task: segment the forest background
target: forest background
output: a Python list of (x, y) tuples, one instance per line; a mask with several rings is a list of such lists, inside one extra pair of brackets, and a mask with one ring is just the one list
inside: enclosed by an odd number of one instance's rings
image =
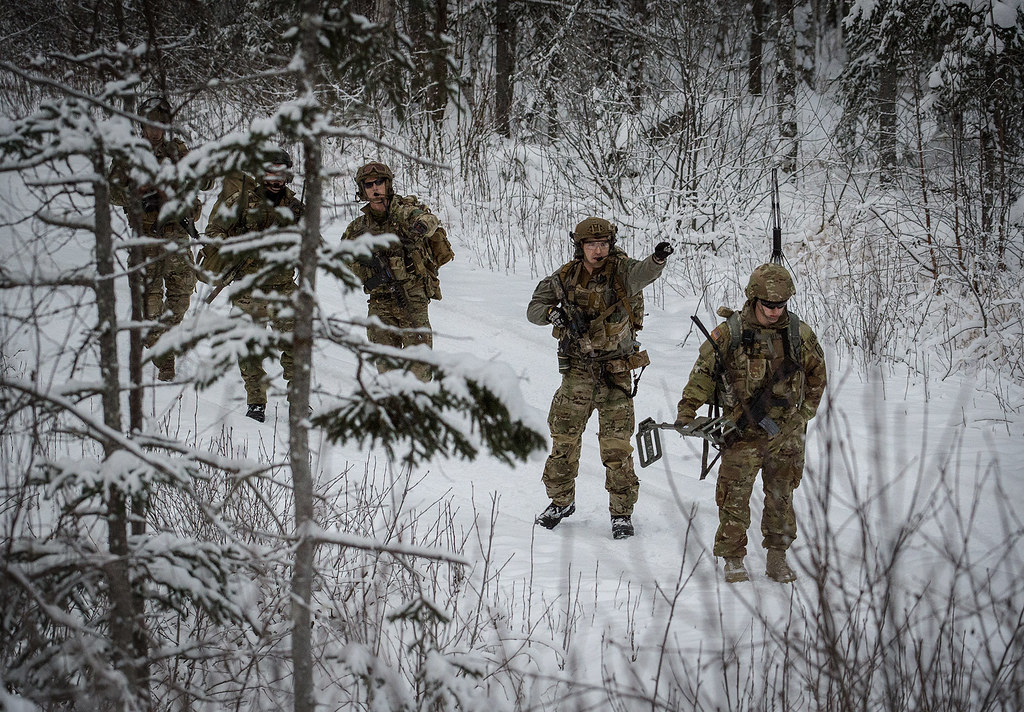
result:
[[(498, 507), (459, 530), (449, 505), (405, 511), (426, 463), (465, 458), (511, 466), (545, 451), (544, 423), (501, 363), (443, 352), (382, 352), (365, 342), (361, 317), (324, 310), (317, 274), (360, 296), (346, 263), (375, 244), (327, 239), (355, 215), (351, 175), (367, 159), (382, 159), (445, 219), (461, 265), (525, 280), (545, 275), (570, 255), (566, 232), (584, 215), (604, 215), (621, 226), (623, 248), (640, 257), (662, 238), (677, 246), (668, 275), (648, 292), (648, 311), (712, 310), (739, 301), (747, 274), (768, 255), (772, 170), (778, 170), (787, 262), (800, 284), (800, 313), (829, 345), (830, 370), (870, 381), (898, 372), (920, 407), (948, 382), (979, 393), (1005, 434), (1019, 438), (1024, 377), (1024, 170), (1024, 10), (1020, 1), (738, 2), (352, 1), (28, 2), (0, 9), (0, 169), (3, 173), (0, 362), (3, 554), (0, 605), (0, 709), (18, 709), (513, 709), (1021, 709), (1024, 632), (1020, 518), (1010, 505), (987, 523), (1001, 553), (993, 566), (973, 566), (968, 554), (973, 510), (951, 495), (945, 573), (921, 590), (907, 591), (898, 566), (905, 546), (943, 506), (931, 500), (881, 536), (869, 501), (849, 505), (863, 548), (860, 568), (837, 566), (825, 523), (800, 570), (811, 585), (793, 594), (804, 632), (774, 604), (754, 635), (712, 634), (692, 668), (666, 640), (656, 651), (573, 635), (589, 614), (578, 585), (536, 615), (531, 579), (498, 584), (504, 562), (486, 555)], [(176, 386), (196, 393), (233, 379), (235, 354), (290, 339), (300, 365), (331, 348), (349, 354), (344, 378), (326, 384), (297, 368), (280, 437), (243, 439), (229, 426), (206, 441), (170, 416), (141, 346), (140, 239), (110, 204), (107, 173), (115, 158), (177, 197), (164, 208), (172, 218), (201, 196), (202, 179), (257, 168), (274, 144), (297, 157), (297, 187), (309, 209), (301, 229), (260, 235), (258, 245), (297, 267), (296, 333), (270, 336), (213, 308), (201, 311), (164, 337), (157, 350), (203, 349), (204, 360)], [(174, 107), (173, 129), (194, 149), (178, 166), (155, 165), (139, 135), (138, 105), (157, 94)], [(697, 566), (684, 526), (678, 581), (643, 598), (623, 583), (627, 638), (643, 628), (637, 606), (674, 610)], [(374, 374), (369, 359), (383, 354), (399, 364), (424, 359), (444, 373), (432, 384)], [(366, 458), (340, 474), (325, 472), (311, 438), (356, 447)], [(843, 429), (822, 428), (819, 451), (842, 453)], [(976, 476), (1000, 494), (999, 469), (981, 457)], [(958, 468), (937, 468), (959, 483)]]

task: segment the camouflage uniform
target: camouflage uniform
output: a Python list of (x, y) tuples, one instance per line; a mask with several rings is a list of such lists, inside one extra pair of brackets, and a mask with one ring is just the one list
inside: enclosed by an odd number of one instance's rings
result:
[[(224, 274), (232, 269), (242, 259), (241, 267), (232, 275), (235, 280), (259, 273), (263, 273), (258, 282), (248, 289), (232, 296), (232, 304), (246, 313), (258, 324), (271, 325), (276, 334), (289, 334), (293, 329), (295, 320), (278, 316), (282, 304), (290, 309), (290, 297), (297, 288), (294, 276), (294, 268), (290, 266), (274, 268), (267, 272), (267, 263), (256, 254), (222, 256), (215, 245), (205, 245), (200, 252), (201, 267), (208, 272)], [(237, 191), (224, 201), (225, 212), (236, 211), (243, 192), (246, 196), (247, 209), (241, 219), (225, 217), (221, 210), (212, 216), (205, 232), (209, 237), (223, 239), (251, 232), (257, 232), (294, 225), (303, 217), (304, 205), (290, 188), (284, 187), (277, 204), (262, 184), (254, 188)], [(248, 404), (265, 404), (267, 400), (267, 375), (260, 356), (239, 357), (239, 367), (244, 383)], [(287, 340), (282, 341), (280, 360), (285, 380), (290, 381), (293, 375), (294, 364)], [(254, 290), (266, 293), (274, 293), (276, 298), (272, 301), (251, 295)]]
[[(716, 491), (720, 522), (714, 542), (714, 555), (728, 559), (742, 559), (746, 553), (747, 531), (751, 522), (749, 502), (757, 472), (761, 470), (765, 500), (761, 526), (764, 549), (785, 552), (798, 535), (793, 502), (793, 492), (801, 482), (804, 460), (806, 423), (814, 416), (826, 386), (826, 368), (823, 352), (812, 329), (801, 321), (799, 326), (800, 350), (799, 367), (793, 375), (772, 386), (772, 403), (767, 415), (779, 426), (781, 433), (773, 438), (755, 424), (744, 431), (723, 451)], [(788, 353), (788, 332), (791, 315), (787, 312), (771, 327), (761, 326), (755, 315), (757, 299), (749, 297), (739, 317), (743, 336), (733, 349), (729, 321), (724, 322), (710, 333), (725, 359), (725, 389), (723, 407), (735, 423), (742, 412), (741, 403), (748, 403), (760, 386), (781, 368)], [(713, 398), (716, 355), (710, 342), (704, 342), (678, 405), (677, 426), (693, 421), (699, 407)], [(729, 316), (730, 310), (720, 310), (720, 315)]]
[[(579, 256), (539, 283), (528, 306), (527, 318), (536, 325), (549, 324), (549, 309), (567, 300), (592, 324), (589, 337), (593, 352), (586, 357), (577, 349), (560, 354), (562, 383), (554, 395), (548, 417), (552, 447), (541, 478), (554, 506), (563, 507), (574, 502), (583, 430), (593, 411), (598, 410), (600, 451), (605, 470), (610, 512), (613, 517), (630, 516), (638, 496), (639, 482), (634, 470), (631, 440), (635, 422), (633, 403), (630, 395), (631, 377), (625, 361), (638, 349), (626, 296), (636, 295), (661, 275), (665, 265), (649, 257), (641, 261), (629, 258), (624, 252), (613, 248), (601, 268), (590, 275)], [(556, 326), (553, 335), (561, 340), (566, 334)], [(602, 321), (597, 318), (613, 306), (611, 313)]]
[[(362, 207), (363, 214), (349, 224), (342, 239), (349, 240), (368, 233), (372, 235), (395, 234), (400, 242), (389, 247), (374, 250), (375, 257), (386, 261), (395, 279), (394, 283), (372, 279), (379, 276), (369, 260), (361, 260), (350, 265), (353, 271), (364, 283), (364, 290), (368, 295), (368, 317), (377, 317), (387, 327), (367, 326), (367, 337), (371, 342), (400, 349), (417, 345), (432, 347), (432, 334), (428, 311), (429, 299), (442, 299), (429, 241), (436, 231), (442, 230), (439, 219), (414, 196), (405, 197), (391, 194), (386, 213), (378, 215), (367, 206)], [(433, 374), (426, 364), (415, 364), (409, 370), (422, 381), (430, 381)], [(382, 361), (377, 361), (378, 371), (383, 372), (390, 368)], [(390, 170), (381, 164), (368, 164), (379, 166), (388, 172), (380, 174), (390, 177)]]
[[(144, 346), (150, 348), (168, 328), (181, 322), (190, 304), (190, 299), (197, 281), (193, 254), (189, 244), (190, 236), (180, 221), (172, 219), (161, 223), (158, 216), (165, 199), (160, 193), (145, 186), (135, 186), (130, 178), (127, 166), (119, 161), (111, 169), (111, 203), (124, 207), (132, 227), (139, 235), (160, 239), (162, 243), (149, 245), (143, 248), (145, 263), (143, 275), (144, 290), (143, 315), (146, 320), (160, 323), (150, 328), (144, 338)], [(178, 137), (150, 146), (158, 162), (170, 161), (176, 163), (189, 152), (186, 146)], [(173, 373), (175, 359), (172, 353), (153, 359), (154, 364), (162, 371), (166, 369)], [(194, 223), (201, 216), (202, 206), (197, 199), (189, 219)], [(205, 190), (212, 184), (207, 180), (200, 187)]]

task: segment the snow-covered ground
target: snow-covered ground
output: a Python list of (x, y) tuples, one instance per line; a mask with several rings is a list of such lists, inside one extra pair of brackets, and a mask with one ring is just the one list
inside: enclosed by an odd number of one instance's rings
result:
[[(913, 626), (925, 625), (951, 590), (968, 620), (992, 622), (986, 610), (1005, 592), (1019, 598), (1021, 520), (1014, 504), (1024, 500), (1024, 429), (1019, 391), (1008, 391), (1018, 410), (1005, 409), (970, 377), (908, 373), (890, 365), (867, 373), (830, 348), (828, 325), (812, 323), (827, 353), (830, 383), (822, 408), (809, 429), (806, 473), (795, 498), (800, 532), (790, 554), (800, 579), (788, 587), (766, 579), (759, 530), (762, 497), (755, 486), (747, 564), (752, 581), (728, 587), (710, 550), (717, 523), (714, 474), (700, 481), (700, 443), (663, 432), (665, 458), (638, 473), (641, 484), (633, 539), (612, 540), (594, 417), (584, 436), (575, 514), (550, 532), (532, 524), (547, 502), (541, 478), (545, 452), (513, 467), (486, 456), (470, 462), (438, 458), (410, 474), (415, 483), (406, 506), (428, 508), (449, 500), (456, 533), (480, 526), (462, 553), (471, 562), (474, 585), (482, 588), (485, 570), (495, 594), (488, 613), (504, 624), (503, 644), (544, 694), (544, 675), (563, 676), (599, 690), (610, 683), (653, 694), (660, 679), (700, 680), (693, 670), (722, 670), (728, 651), (747, 650), (753, 670), (772, 645), (772, 630), (812, 638), (821, 626), (821, 601), (834, 589), (838, 598), (876, 586), (888, 552), (900, 550), (888, 579), (917, 604), (905, 618)], [(430, 306), (437, 353), (466, 354), (498, 364), (525, 401), (528, 421), (543, 429), (550, 400), (560, 381), (551, 330), (530, 324), (524, 314), (537, 278), (485, 270), (469, 257), (472, 236), (453, 236), (457, 259), (441, 271), (444, 299)], [(265, 363), (275, 382), (264, 425), (246, 418), (241, 378), (233, 368), (210, 388), (197, 392), (190, 381), (209, 352), (203, 344), (178, 360), (178, 384), (159, 384), (147, 365), (147, 414), (189, 441), (212, 442), (228, 431), (235, 445), (282, 460), (287, 451), (286, 402), (278, 364)], [(670, 420), (702, 339), (690, 322), (699, 298), (666, 288), (663, 306), (649, 298), (642, 342), (652, 358), (636, 396), (636, 417)], [(314, 441), (315, 469), (332, 488), (348, 465), (359, 471), (385, 462), (384, 453)], [(314, 365), (314, 388), (322, 394), (345, 392), (352, 379), (354, 356), (338, 347), (319, 344)], [(321, 274), (317, 289), (323, 313), (344, 318), (365, 317), (365, 298)], [(704, 697), (730, 708), (729, 691), (744, 684), (717, 679)], [(71, 244), (55, 252), (53, 268), (82, 263), (82, 247)], [(192, 310), (228, 311), (224, 297), (209, 307), (201, 302), (207, 287), (200, 285)], [(680, 249), (670, 260), (666, 280), (684, 261), (703, 258)], [(4, 262), (29, 270), (32, 262), (4, 247)], [(325, 228), (326, 240), (339, 240), (345, 221)], [(984, 579), (984, 601), (964, 578)], [(700, 316), (710, 328), (717, 319), (703, 303)], [(60, 347), (62, 328), (43, 336), (59, 340), (45, 351)], [(121, 284), (119, 307), (127, 321), (127, 301)], [(842, 604), (852, 623), (858, 602)], [(790, 304), (799, 315), (804, 296), (801, 292)], [(13, 213), (18, 191), (5, 191)], [(530, 646), (516, 647), (528, 630)], [(381, 601), (388, 608), (405, 601)]]
[[(492, 500), (498, 504), (491, 540), (473, 538), (465, 554), (474, 562), (474, 575), (481, 575), (485, 547), (515, 607), (510, 616), (546, 621), (552, 648), (535, 663), (568, 666), (577, 679), (600, 686), (605, 678), (651, 681), (664, 651), (679, 651), (678, 661), (706, 662), (729, 641), (761, 642), (759, 620), (775, 621), (791, 630), (813, 630), (818, 582), (808, 567), (824, 548), (838, 556), (831, 564), (854, 581), (865, 574), (866, 561), (910, 532), (896, 572), (912, 591), (954, 577), (950, 553), (966, 540), (970, 566), (987, 566), (998, 588), (1017, 572), (1020, 560), (1004, 560), (1006, 546), (1019, 546), (1020, 524), (1011, 503), (1024, 500), (1022, 420), (1003, 411), (989, 394), (976, 390), (970, 378), (921, 376), (889, 369), (859, 374), (823, 343), (830, 366), (830, 390), (809, 432), (806, 473), (795, 498), (800, 534), (790, 553), (801, 578), (790, 587), (766, 579), (759, 530), (762, 496), (755, 486), (747, 563), (752, 582), (726, 587), (710, 550), (717, 521), (713, 474), (701, 482), (699, 443), (663, 433), (665, 458), (646, 469), (636, 468), (642, 484), (634, 515), (636, 537), (613, 541), (593, 418), (584, 437), (575, 515), (550, 532), (535, 526), (532, 519), (548, 504), (541, 481), (544, 452), (513, 468), (486, 456), (472, 462), (437, 459), (413, 474), (412, 502), (425, 506), (450, 497), (457, 528), (470, 526), (477, 514), (486, 528)], [(509, 366), (537, 423), (542, 423), (559, 379), (551, 330), (528, 323), (524, 312), (537, 279), (473, 268), (456, 242), (456, 261), (442, 269), (444, 299), (431, 305), (436, 351), (468, 354)], [(698, 301), (667, 292), (664, 309), (650, 303), (641, 341), (652, 357), (635, 400), (637, 419), (670, 420), (701, 341), (689, 319)], [(286, 451), (286, 403), (283, 392), (272, 393), (265, 425), (246, 419), (240, 378), (234, 371), (198, 395), (191, 386), (157, 389), (157, 412), (178, 410), (195, 419), (200, 440), (230, 426), (236, 442), (246, 439)], [(316, 386), (330, 394), (351, 380), (351, 355), (322, 346), (313, 369)], [(317, 290), (325, 313), (359, 318), (366, 314), (364, 296), (345, 292), (331, 277), (321, 277)], [(331, 480), (345, 463), (371, 461), (375, 455), (355, 447), (321, 445), (316, 466)], [(203, 348), (179, 360), (179, 376), (187, 379)], [(600, 654), (602, 642), (622, 651), (617, 664)], [(670, 260), (700, 259), (678, 251)], [(338, 226), (325, 234), (330, 241), (341, 231)], [(279, 376), (279, 366), (268, 363), (268, 371)], [(709, 328), (716, 317), (701, 313)], [(800, 312), (800, 296), (790, 306)]]

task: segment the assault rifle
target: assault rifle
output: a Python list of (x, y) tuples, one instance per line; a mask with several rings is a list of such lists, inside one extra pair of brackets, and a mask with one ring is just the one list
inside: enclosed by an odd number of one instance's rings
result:
[(775, 385), (790, 378), (799, 368), (795, 361), (787, 357), (783, 361), (781, 366), (753, 395), (749, 402), (741, 405), (741, 410), (736, 422), (737, 431), (741, 432), (752, 427), (759, 427), (767, 434), (770, 439), (780, 434), (781, 429), (768, 415), (769, 410), (775, 405), (789, 405), (788, 399), (782, 402), (772, 394), (772, 390)]
[(589, 334), (589, 325), (580, 310), (568, 302), (563, 302), (562, 309), (566, 315), (568, 322), (565, 335), (559, 342), (559, 353), (567, 355), (573, 350), (573, 343), (581, 355), (588, 356), (594, 354)]
[(590, 337), (590, 325), (580, 309), (568, 299), (560, 274), (554, 279), (555, 291), (568, 322), (565, 332), (558, 345), (558, 354), (560, 358), (568, 357), (575, 352), (585, 358), (594, 356), (594, 349)]
[(387, 258), (374, 252), (369, 260), (362, 260), (363, 264), (369, 268), (373, 274), (364, 282), (364, 286), (369, 292), (379, 287), (384, 287), (392, 296), (400, 308), (407, 309), (409, 305), (405, 290), (395, 276)]
[(200, 241), (200, 237), (193, 221), (191, 217), (186, 217), (180, 218), (179, 223), (189, 236), (191, 240), (197, 243)]
[(216, 287), (204, 300), (207, 304), (211, 304), (227, 286), (239, 276), (241, 272), (251, 264), (252, 257), (243, 257), (237, 261), (223, 274)]
[[(139, 206), (142, 212), (154, 212), (159, 211), (164, 202), (159, 191), (155, 188), (151, 188), (141, 195), (139, 199)], [(200, 239), (198, 232), (191, 217), (186, 215), (178, 219), (177, 223), (189, 236), (191, 240), (198, 243)]]

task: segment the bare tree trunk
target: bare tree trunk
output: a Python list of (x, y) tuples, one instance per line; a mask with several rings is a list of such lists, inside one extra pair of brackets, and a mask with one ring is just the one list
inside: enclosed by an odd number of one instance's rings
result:
[(995, 152), (994, 137), (989, 123), (991, 115), (982, 115), (978, 138), (979, 148), (979, 212), (980, 246), (983, 252), (989, 248), (988, 239), (992, 233), (994, 224), (993, 216), (995, 211), (995, 186), (996, 182), (995, 169)]
[[(107, 496), (108, 549), (112, 558), (105, 568), (110, 602), (110, 633), (115, 665), (127, 681), (128, 695), (136, 696), (143, 705), (148, 706), (147, 676), (144, 658), (138, 658), (137, 650), (143, 613), (141, 597), (134, 595), (128, 564), (128, 511), (125, 493), (113, 486)], [(100, 359), (101, 397), (104, 424), (113, 431), (121, 432), (119, 364), (117, 345), (117, 311), (114, 279), (115, 265), (108, 185), (102, 178), (94, 182), (95, 227), (97, 280), (95, 287), (98, 323), (97, 327)], [(97, 176), (104, 176), (106, 168), (103, 154), (97, 150), (93, 157), (93, 167)], [(108, 441), (104, 441), (104, 454), (107, 459), (117, 454), (117, 447)]]
[(440, 124), (443, 120), (448, 99), (447, 85), (448, 81), (448, 75), (447, 48), (443, 39), (444, 35), (448, 32), (448, 23), (447, 0), (435, 0), (433, 25), (428, 42), (430, 47), (429, 56), (431, 85), (429, 89), (428, 110), (432, 119), (436, 124)]
[(897, 85), (897, 65), (893, 62), (887, 62), (882, 69), (879, 85), (878, 110), (879, 134), (879, 158), (882, 181), (888, 181), (892, 179), (897, 160), (897, 120), (896, 107)]
[(748, 62), (748, 83), (749, 93), (759, 97), (763, 93), (762, 70), (763, 44), (764, 38), (764, 0), (752, 0), (752, 17), (753, 21), (751, 31)]
[(798, 148), (796, 110), (796, 71), (795, 62), (796, 40), (793, 13), (793, 0), (778, 0), (777, 7), (778, 39), (777, 43), (776, 82), (778, 121), (780, 138), (779, 155), (779, 166), (787, 175), (793, 175), (797, 169)]
[(915, 104), (915, 110), (914, 114), (916, 131), (919, 177), (921, 189), (925, 233), (928, 246), (931, 269), (931, 278), (935, 284), (936, 289), (940, 288), (938, 280), (939, 273), (934, 243), (931, 215), (931, 209), (929, 205), (929, 194), (925, 161), (924, 144), (924, 133), (922, 125), (921, 88), (917, 84), (914, 88)]
[(430, 76), (428, 59), (429, 51), (429, 44), (427, 40), (429, 29), (427, 17), (427, 0), (408, 0), (407, 28), (413, 55), (414, 72), (411, 81), (414, 100), (423, 102)]
[(509, 10), (510, 0), (497, 0), (495, 23), (496, 34), (495, 47), (495, 87), (496, 91), (495, 108), (495, 126), (499, 134), (506, 137), (511, 137), (510, 116), (513, 92), (513, 78), (515, 55), (515, 36)]
[[(322, 150), (319, 137), (311, 135), (312, 117), (307, 113), (302, 142), (304, 151), (305, 197), (304, 224), (299, 254), (298, 287), (295, 296), (292, 352), (295, 366), (293, 377), (289, 384), (289, 442), (295, 507), (296, 547), (292, 584), (292, 656), (294, 671), (294, 712), (315, 712), (315, 699), (310, 609), (315, 550), (314, 531), (313, 486), (308, 435), (312, 356), (314, 300), (322, 202), (321, 164)], [(318, 0), (304, 0), (300, 31), (304, 72), (299, 78), (299, 94), (315, 103), (316, 67), (318, 48), (316, 15), (318, 10)]]

